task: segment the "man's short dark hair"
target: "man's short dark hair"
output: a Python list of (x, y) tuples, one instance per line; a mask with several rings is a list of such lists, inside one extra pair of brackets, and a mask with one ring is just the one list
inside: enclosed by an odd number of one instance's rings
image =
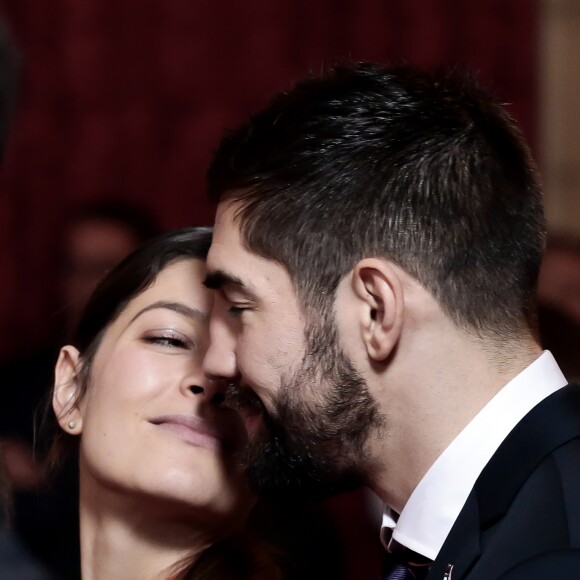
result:
[(239, 203), (238, 220), (247, 249), (287, 267), (305, 307), (327, 308), (340, 281), (362, 257), (379, 256), (391, 259), (429, 289), (449, 316), (461, 327), (500, 337), (517, 336), (523, 329), (534, 327), (536, 283), (544, 246), (545, 228), (541, 193), (531, 156), (517, 126), (504, 109), (467, 74), (451, 71), (428, 74), (408, 65), (386, 69), (371, 63), (339, 65), (322, 76), (305, 79), (288, 92), (275, 95), (268, 107), (254, 115), (223, 139), (208, 171), (208, 186), (212, 200), (231, 199)]

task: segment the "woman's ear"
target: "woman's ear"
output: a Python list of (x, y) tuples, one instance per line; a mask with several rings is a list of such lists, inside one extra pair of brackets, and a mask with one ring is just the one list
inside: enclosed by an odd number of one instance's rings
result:
[(58, 422), (61, 428), (66, 432), (75, 435), (81, 434), (82, 429), (82, 416), (78, 404), (78, 398), (80, 386), (78, 382), (78, 372), (80, 369), (80, 353), (75, 347), (68, 345), (61, 348), (55, 368), (55, 379), (52, 402), (54, 411)]
[(368, 355), (373, 361), (380, 362), (386, 360), (394, 350), (400, 337), (404, 316), (404, 293), (402, 280), (398, 268), (388, 260), (377, 258), (369, 258), (359, 261), (353, 271), (353, 290), (363, 305), (361, 322), (363, 339)]

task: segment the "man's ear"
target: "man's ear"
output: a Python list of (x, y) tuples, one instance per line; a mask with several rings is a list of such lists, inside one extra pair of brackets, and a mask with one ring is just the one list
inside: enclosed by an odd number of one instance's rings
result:
[(54, 411), (58, 422), (61, 428), (68, 433), (76, 435), (80, 434), (82, 430), (82, 416), (78, 404), (78, 398), (80, 386), (78, 382), (78, 372), (80, 369), (80, 353), (75, 347), (68, 345), (61, 348), (55, 368), (55, 379), (52, 402)]
[(372, 361), (380, 362), (386, 360), (396, 347), (401, 333), (404, 315), (404, 295), (403, 286), (399, 270), (388, 260), (377, 258), (368, 258), (358, 262), (353, 271), (353, 289), (357, 297), (363, 302), (362, 315), (362, 336), (368, 354)]

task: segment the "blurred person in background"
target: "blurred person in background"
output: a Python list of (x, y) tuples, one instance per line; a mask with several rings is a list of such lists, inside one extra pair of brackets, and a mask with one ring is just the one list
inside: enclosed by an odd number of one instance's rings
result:
[[(11, 497), (10, 483), (1, 460), (0, 461), (0, 578), (12, 580), (50, 580), (50, 575), (35, 560), (11, 531), (10, 523)], [(3, 446), (0, 441), (0, 451)]]
[(557, 309), (573, 318), (576, 322), (580, 324), (580, 240), (569, 236), (549, 235), (545, 254), (540, 273), (538, 288), (538, 295), (541, 303)]
[(103, 200), (74, 209), (66, 222), (66, 227), (61, 242), (61, 255), (60, 266), (61, 272), (60, 300), (64, 316), (65, 328), (69, 331), (74, 328), (83, 309), (90, 295), (104, 276), (109, 271), (138, 246), (158, 233), (158, 227), (152, 216), (144, 207), (113, 199), (109, 196)]
[(10, 125), (17, 100), (19, 68), (19, 57), (10, 34), (4, 22), (0, 19), (0, 160), (3, 156)]
[[(0, 577), (12, 580), (49, 580), (50, 576), (26, 549), (12, 531), (10, 520), (12, 513), (12, 496), (11, 483), (5, 468), (3, 457), (3, 444), (0, 439)], [(15, 104), (18, 73), (18, 58), (9, 33), (0, 19), (0, 157), (2, 159), (13, 109)]]
[(565, 375), (569, 380), (580, 381), (580, 240), (576, 237), (553, 234), (549, 234), (546, 251), (541, 267), (538, 287), (539, 305), (538, 317), (541, 341), (544, 347), (554, 353)]
[(77, 577), (78, 561), (70, 547), (78, 538), (78, 530), (74, 466), (63, 467), (57, 485), (49, 486), (47, 482), (47, 466), (45, 458), (48, 443), (42, 433), (36, 430), (38, 411), (50, 390), (53, 380), (54, 363), (60, 347), (74, 325), (89, 296), (104, 275), (141, 243), (154, 235), (158, 231), (153, 218), (144, 208), (108, 196), (102, 200), (72, 208), (69, 215), (65, 216), (58, 261), (55, 266), (60, 272), (54, 319), (56, 325), (50, 343), (4, 362), (0, 367), (0, 435), (4, 440), (3, 456), (14, 493), (14, 529), (30, 550), (40, 558), (63, 580)]
[(540, 303), (538, 309), (538, 321), (540, 340), (543, 347), (553, 353), (557, 359), (563, 373), (569, 381), (580, 382), (580, 323), (572, 316), (559, 308), (546, 304)]

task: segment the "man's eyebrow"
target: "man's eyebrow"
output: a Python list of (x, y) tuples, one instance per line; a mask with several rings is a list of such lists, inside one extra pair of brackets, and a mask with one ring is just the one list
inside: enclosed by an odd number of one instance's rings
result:
[(216, 270), (208, 273), (203, 283), (208, 289), (219, 290), (226, 286), (235, 286), (243, 290), (247, 289), (245, 285), (241, 279), (235, 276), (229, 274), (221, 270)]
[(201, 322), (206, 322), (208, 318), (207, 314), (198, 309), (190, 307), (180, 302), (161, 301), (157, 301), (141, 309), (131, 320), (130, 323), (146, 312), (155, 309), (167, 309), (178, 313), (194, 320)]

